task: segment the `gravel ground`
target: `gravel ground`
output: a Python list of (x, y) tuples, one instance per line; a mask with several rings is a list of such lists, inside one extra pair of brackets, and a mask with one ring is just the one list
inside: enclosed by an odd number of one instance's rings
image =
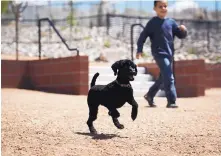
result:
[(1, 89), (2, 107), (2, 116), (1, 120), (2, 128), (2, 134), (1, 148), (3, 156), (73, 156), (95, 156), (120, 155), (127, 156), (148, 155), (167, 156), (184, 155), (207, 156), (221, 156), (221, 89), (217, 89), (207, 90), (206, 96), (195, 98), (179, 98), (177, 102), (180, 107), (177, 109), (169, 109), (165, 108), (166, 102), (165, 98), (156, 98), (157, 108), (149, 108), (143, 99), (137, 99), (139, 106), (139, 112), (136, 120), (132, 121), (130, 117), (131, 107), (127, 104), (118, 110), (121, 114), (120, 121), (124, 124), (125, 129), (119, 130), (114, 126), (108, 114), (107, 109), (101, 106), (99, 109), (99, 114), (95, 124), (99, 134), (94, 136), (90, 135), (86, 123), (88, 112), (86, 96), (79, 96), (56, 94), (42, 92), (17, 89)]

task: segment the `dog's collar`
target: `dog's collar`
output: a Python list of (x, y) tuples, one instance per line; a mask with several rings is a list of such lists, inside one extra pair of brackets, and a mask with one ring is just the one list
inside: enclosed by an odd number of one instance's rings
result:
[(131, 87), (131, 85), (129, 84), (122, 84), (118, 82), (120, 81), (116, 80), (115, 80), (117, 84), (121, 86), (122, 87)]

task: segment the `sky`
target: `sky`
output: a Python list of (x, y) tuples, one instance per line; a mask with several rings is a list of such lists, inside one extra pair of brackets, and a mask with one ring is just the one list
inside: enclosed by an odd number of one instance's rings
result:
[[(210, 10), (215, 8), (215, 2), (213, 1), (200, 1), (189, 0), (185, 1), (182, 1), (182, 3), (184, 3), (189, 4), (194, 3), (198, 5), (203, 8), (206, 8)], [(149, 10), (153, 8), (153, 2), (151, 1), (142, 1), (142, 5), (143, 7), (141, 8), (145, 9), (145, 8)], [(139, 2), (137, 1), (131, 1), (129, 6), (132, 6), (137, 5), (138, 8), (139, 6)], [(173, 1), (169, 1), (169, 2), (168, 6), (170, 7), (174, 5), (175, 3), (179, 3), (180, 2)], [(220, 5), (219, 9), (220, 8), (221, 10), (221, 1), (218, 2)]]
[[(148, 12), (152, 11), (153, 5), (153, 0), (126, 0), (128, 1), (122, 0), (108, 0), (113, 4), (115, 4), (116, 9), (121, 12), (127, 7), (129, 8), (140, 9), (144, 10)], [(215, 10), (215, 0), (168, 0), (169, 2), (169, 4), (168, 4), (170, 8), (174, 8), (174, 6), (185, 7), (192, 6), (192, 5), (207, 9), (208, 10)], [(78, 4), (77, 7), (81, 9), (89, 9), (89, 4), (88, 6), (87, 2), (94, 3), (98, 3), (101, 1), (99, 0), (74, 0), (72, 1)], [(51, 0), (51, 5), (56, 6), (62, 6), (63, 3), (67, 3), (68, 1), (69, 0), (57, 1)], [(40, 0), (42, 1), (30, 0), (28, 1), (31, 3), (44, 4), (48, 5), (48, 1)], [(218, 10), (221, 10), (221, 0), (216, 0), (218, 5)]]

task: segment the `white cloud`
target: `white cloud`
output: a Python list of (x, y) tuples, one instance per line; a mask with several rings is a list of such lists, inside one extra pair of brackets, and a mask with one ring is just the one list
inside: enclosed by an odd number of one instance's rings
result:
[(179, 12), (186, 9), (191, 9), (189, 8), (194, 9), (198, 9), (199, 7), (199, 5), (193, 0), (179, 0), (177, 1), (172, 5), (168, 7), (169, 12), (170, 11), (174, 11)]

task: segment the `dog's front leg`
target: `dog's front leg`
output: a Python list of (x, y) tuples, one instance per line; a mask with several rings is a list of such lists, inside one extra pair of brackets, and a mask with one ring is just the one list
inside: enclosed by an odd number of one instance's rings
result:
[(127, 102), (131, 105), (132, 105), (132, 109), (131, 116), (132, 120), (135, 120), (137, 116), (138, 112), (138, 105), (133, 96), (132, 99)]
[(123, 129), (124, 127), (124, 126), (122, 123), (121, 125), (118, 119), (118, 118), (120, 115), (120, 113), (115, 109), (111, 108), (110, 110), (109, 108), (109, 114), (112, 118), (114, 125), (119, 129)]

